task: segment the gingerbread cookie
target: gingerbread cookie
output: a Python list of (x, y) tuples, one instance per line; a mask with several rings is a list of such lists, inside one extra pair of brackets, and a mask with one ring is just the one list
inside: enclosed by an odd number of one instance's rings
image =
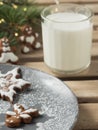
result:
[(26, 81), (21, 78), (20, 69), (19, 67), (15, 68), (13, 70), (9, 71), (5, 74), (0, 73), (0, 98), (2, 98), (2, 99), (10, 102), (13, 103), (14, 96), (16, 95), (19, 90), (20, 92), (24, 90), (25, 89), (30, 86), (30, 82)]
[(38, 33), (34, 33), (32, 27), (28, 25), (25, 25), (22, 29), (22, 33), (23, 33), (19, 38), (20, 42), (23, 44), (22, 51), (23, 53), (27, 53), (30, 52), (30, 48), (35, 49), (39, 49), (41, 46), (41, 44), (38, 40)]
[(22, 105), (18, 104), (14, 104), (13, 110), (14, 109), (13, 111), (7, 111), (6, 115), (6, 119), (5, 122), (6, 126), (11, 127), (17, 127), (21, 125), (21, 123), (23, 123), (27, 124), (31, 123), (33, 118), (36, 117), (40, 116), (39, 115), (39, 111), (36, 109), (30, 108), (25, 110), (25, 109)]
[(11, 48), (9, 44), (9, 40), (5, 37), (1, 39), (0, 40), (0, 63), (7, 63), (8, 62), (13, 63), (17, 63), (18, 61), (18, 57), (13, 53)]

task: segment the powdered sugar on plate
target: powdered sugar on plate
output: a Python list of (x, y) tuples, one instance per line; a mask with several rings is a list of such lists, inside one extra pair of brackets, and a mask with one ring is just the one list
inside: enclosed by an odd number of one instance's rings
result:
[[(40, 111), (41, 115), (38, 119), (35, 119), (32, 123), (24, 126), (16, 130), (33, 130), (31, 129), (38, 130), (72, 130), (73, 127), (75, 122), (76, 122), (78, 113), (78, 104), (77, 100), (75, 96), (69, 88), (62, 82), (56, 78), (47, 74), (37, 70), (24, 67), (20, 66), (22, 67), (20, 67), (22, 71), (23, 79), (28, 81), (31, 82), (31, 86), (30, 89), (29, 89), (24, 92), (20, 94), (19, 93), (19, 98), (16, 99), (17, 102), (26, 106), (30, 107), (32, 106)], [(0, 109), (0, 113), (6, 113), (6, 110), (9, 109), (10, 105), (4, 101), (0, 100), (0, 108), (2, 107), (2, 110)], [(0, 70), (1, 70), (6, 73), (9, 69), (10, 70), (16, 66), (7, 65), (9, 66), (5, 65), (2, 67), (0, 64)], [(6, 128), (8, 127), (5, 127), (1, 130), (11, 130)]]

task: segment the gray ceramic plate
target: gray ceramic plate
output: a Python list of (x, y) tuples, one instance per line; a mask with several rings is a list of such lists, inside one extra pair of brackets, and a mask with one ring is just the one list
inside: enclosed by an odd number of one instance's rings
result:
[[(23, 79), (25, 79), (31, 82), (31, 88), (25, 92), (18, 95), (16, 100), (17, 102), (29, 107), (29, 106), (33, 106), (38, 109), (43, 113), (40, 117), (33, 120), (32, 124), (26, 125), (24, 125), (19, 128), (15, 128), (11, 129), (12, 128), (7, 128), (4, 124), (5, 115), (6, 111), (10, 108), (10, 104), (7, 102), (0, 100), (0, 130), (14, 130), (12, 129), (19, 130), (72, 130), (73, 127), (77, 119), (78, 111), (78, 105), (77, 100), (75, 96), (72, 92), (67, 86), (67, 85), (62, 82), (56, 78), (43, 72), (37, 70), (24, 67), (20, 66), (22, 73)], [(0, 69), (2, 73), (6, 73), (7, 71), (12, 70), (12, 69), (17, 66), (7, 65), (0, 65)]]

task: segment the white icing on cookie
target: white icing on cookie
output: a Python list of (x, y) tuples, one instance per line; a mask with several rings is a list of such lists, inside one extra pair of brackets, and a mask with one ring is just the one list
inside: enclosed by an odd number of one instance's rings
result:
[(11, 111), (7, 111), (6, 114), (11, 116), (15, 116), (16, 114), (16, 113)]
[(40, 42), (36, 42), (35, 48), (37, 49), (41, 47), (41, 43)]
[(30, 118), (30, 115), (26, 114), (20, 114), (20, 117), (25, 118)]
[(26, 46), (23, 47), (23, 52), (26, 53), (27, 53), (31, 50)]
[(30, 82), (23, 80), (22, 78), (16, 78), (18, 75), (20, 77), (20, 73), (18, 72), (19, 68), (20, 67), (18, 67), (14, 69), (10, 71), (9, 71), (5, 74), (0, 73), (0, 91), (1, 99), (3, 96), (7, 96), (5, 97), (9, 98), (10, 101), (13, 102), (13, 98), (15, 94), (16, 96), (16, 91), (13, 89), (17, 88), (21, 90), (23, 90), (26, 84), (28, 88), (29, 84), (30, 86)]
[(13, 53), (12, 52), (8, 52), (6, 53), (2, 52), (0, 59), (0, 63), (7, 63), (10, 59), (11, 63), (12, 61), (13, 63), (18, 61), (18, 57)]
[(35, 37), (31, 35), (32, 36), (27, 36), (26, 38), (26, 42), (29, 42), (30, 44), (34, 44), (33, 43), (35, 39)]
[(17, 116), (15, 117), (18, 119), (21, 117)]
[(6, 122), (9, 122), (9, 119), (6, 119)]
[(18, 113), (21, 113), (22, 111), (20, 107), (20, 105), (16, 104), (14, 104), (14, 110), (17, 110)]
[(29, 109), (28, 109), (23, 112), (22, 111), (22, 115), (24, 113), (36, 112), (38, 110), (36, 109), (31, 108)]
[(20, 36), (20, 40), (23, 41), (24, 41), (25, 36), (24, 38), (24, 36)]
[(10, 46), (4, 47), (6, 46), (2, 47), (3, 51), (4, 52), (11, 51), (11, 50)]
[(40, 35), (37, 33), (35, 33), (36, 37), (38, 37)]
[(10, 123), (13, 123), (15, 121), (11, 120), (10, 119)]
[(41, 47), (41, 43), (37, 41), (39, 41), (39, 37), (38, 39), (39, 35), (39, 34), (33, 31), (32, 27), (28, 25), (25, 25), (22, 29), (23, 34), (19, 37), (20, 41), (23, 45), (22, 47), (22, 51), (23, 53), (27, 53), (30, 52), (31, 49), (37, 49)]
[[(30, 115), (33, 113), (31, 112), (35, 112), (39, 110), (31, 108), (26, 110), (25, 109), (22, 105), (18, 104), (14, 104), (13, 108), (15, 109), (13, 111), (15, 112), (9, 111), (8, 110), (6, 114), (12, 115), (9, 117), (10, 116), (6, 116), (6, 121), (7, 123), (6, 124), (10, 123), (8, 124), (14, 123), (15, 125), (15, 119), (17, 119), (17, 120), (20, 124), (24, 122), (25, 123), (28, 123), (29, 122), (30, 123), (34, 117)], [(25, 119), (26, 119), (26, 120), (25, 121)], [(26, 122), (26, 121), (27, 121), (27, 122)]]
[(6, 37), (1, 39), (0, 38), (0, 42), (1, 46), (0, 44), (0, 50), (2, 50), (0, 53), (0, 63), (6, 63), (10, 61), (10, 62), (14, 63), (18, 61), (18, 57), (12, 52), (10, 45), (7, 38)]

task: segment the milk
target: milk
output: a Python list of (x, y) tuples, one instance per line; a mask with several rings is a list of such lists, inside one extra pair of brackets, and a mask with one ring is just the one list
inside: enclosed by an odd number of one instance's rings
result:
[(44, 51), (44, 60), (47, 65), (51, 68), (55, 70), (67, 72), (70, 72), (79, 71), (87, 67), (90, 63), (91, 52), (92, 34), (92, 25), (85, 15), (80, 14), (76, 13), (56, 13), (54, 14), (49, 15), (45, 18), (48, 20), (45, 20), (42, 24), (43, 45)]

